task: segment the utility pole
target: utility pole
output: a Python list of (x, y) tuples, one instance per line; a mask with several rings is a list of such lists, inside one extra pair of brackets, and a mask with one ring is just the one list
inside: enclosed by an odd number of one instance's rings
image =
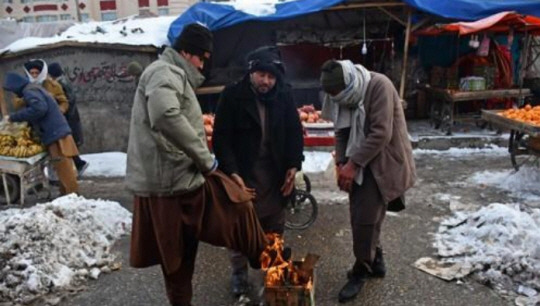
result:
[(78, 23), (79, 22), (83, 21), (81, 19), (81, 15), (80, 11), (79, 2), (78, 0), (74, 0), (75, 4), (77, 19)]

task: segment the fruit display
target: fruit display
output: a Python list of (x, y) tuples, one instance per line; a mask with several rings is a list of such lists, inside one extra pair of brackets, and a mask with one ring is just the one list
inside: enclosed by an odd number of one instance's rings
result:
[(321, 111), (316, 110), (314, 106), (312, 105), (305, 105), (297, 109), (300, 119), (302, 123), (327, 123), (330, 121), (327, 121), (321, 118)]
[(0, 130), (0, 155), (21, 158), (30, 157), (45, 151), (44, 147), (37, 141), (31, 137), (31, 129), (25, 124), (23, 125), (19, 124), (10, 123), (6, 124), (3, 124)]
[(203, 120), (205, 133), (207, 138), (211, 137), (213, 134), (214, 116), (214, 114), (203, 114), (202, 117)]
[(532, 107), (529, 103), (522, 108), (518, 109), (509, 109), (504, 111), (499, 114), (505, 117), (511, 119), (527, 123), (536, 126), (540, 126), (540, 106), (536, 106)]

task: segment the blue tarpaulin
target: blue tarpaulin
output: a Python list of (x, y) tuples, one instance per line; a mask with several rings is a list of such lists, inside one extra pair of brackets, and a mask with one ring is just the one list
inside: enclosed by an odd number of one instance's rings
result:
[(184, 25), (196, 22), (204, 24), (212, 31), (227, 27), (244, 22), (253, 20), (264, 21), (276, 21), (311, 13), (317, 12), (332, 6), (345, 2), (345, 0), (299, 0), (275, 4), (275, 13), (262, 16), (252, 15), (236, 9), (231, 5), (216, 3), (200, 2), (193, 5), (171, 24), (168, 33), (168, 40), (172, 43), (177, 35), (181, 32)]
[(487, 17), (494, 14), (505, 11), (515, 11), (521, 14), (540, 17), (540, 0), (437, 0), (403, 0), (408, 4), (422, 11), (447, 18), (463, 20), (476, 20)]

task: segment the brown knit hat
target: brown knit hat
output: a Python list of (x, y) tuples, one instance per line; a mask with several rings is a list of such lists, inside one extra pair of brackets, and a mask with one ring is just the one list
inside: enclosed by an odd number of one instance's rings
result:
[(346, 86), (344, 79), (342, 66), (337, 61), (333, 60), (327, 60), (321, 67), (321, 75), (320, 79), (321, 85), (324, 91), (328, 93), (329, 92), (341, 92)]

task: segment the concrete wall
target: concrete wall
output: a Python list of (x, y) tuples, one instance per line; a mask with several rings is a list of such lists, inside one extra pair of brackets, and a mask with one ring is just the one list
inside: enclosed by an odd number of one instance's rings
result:
[[(157, 57), (154, 48), (124, 48), (111, 48), (84, 46), (64, 46), (61, 47), (31, 52), (8, 57), (0, 58), (0, 79), (8, 71), (14, 70), (23, 74), (22, 65), (28, 60), (34, 58), (40, 58), (49, 63), (58, 62), (62, 65), (65, 73), (72, 83), (77, 97), (77, 103), (83, 124), (85, 143), (79, 150), (84, 153), (111, 151), (126, 151), (132, 102), (136, 86), (134, 78), (126, 73), (126, 66), (132, 61), (138, 61), (144, 68)], [(5, 96), (10, 107), (11, 96)]]

